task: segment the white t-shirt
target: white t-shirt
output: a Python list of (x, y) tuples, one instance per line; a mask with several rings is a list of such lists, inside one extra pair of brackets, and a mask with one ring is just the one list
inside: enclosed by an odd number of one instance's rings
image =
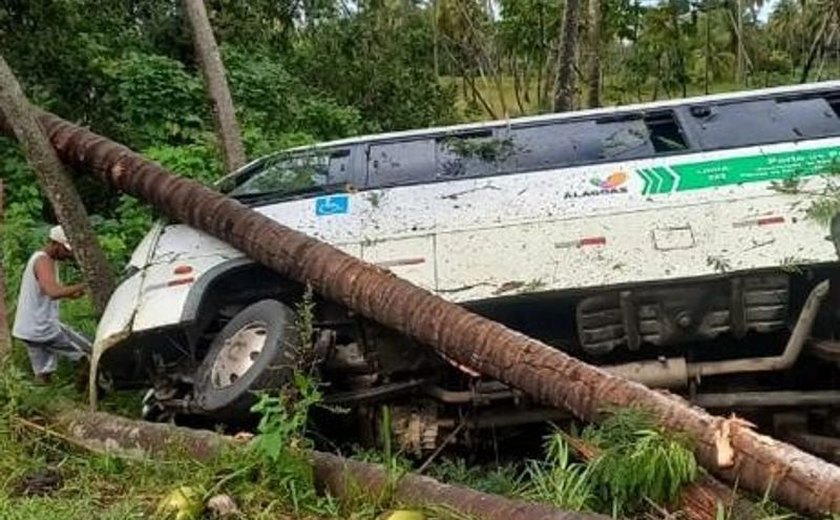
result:
[[(35, 274), (35, 263), (42, 256), (47, 254), (42, 251), (37, 251), (29, 259), (22, 276), (14, 325), (12, 333), (14, 337), (24, 340), (36, 342), (48, 342), (61, 334), (59, 322), (59, 301), (50, 297), (42, 291)], [(56, 265), (56, 280), (58, 280), (58, 270)]]

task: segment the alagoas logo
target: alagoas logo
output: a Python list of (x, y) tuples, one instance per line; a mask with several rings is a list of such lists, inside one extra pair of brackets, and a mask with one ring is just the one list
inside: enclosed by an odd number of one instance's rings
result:
[(628, 192), (627, 187), (625, 186), (628, 176), (625, 172), (617, 171), (605, 178), (594, 178), (590, 179), (590, 184), (596, 188), (579, 191), (572, 191), (564, 193), (564, 199), (577, 198), (604, 195), (619, 194)]

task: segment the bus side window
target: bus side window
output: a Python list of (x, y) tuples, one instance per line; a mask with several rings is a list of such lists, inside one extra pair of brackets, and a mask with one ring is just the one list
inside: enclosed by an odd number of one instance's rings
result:
[(465, 132), (458, 134), (442, 136), (436, 139), (436, 147), (435, 156), (437, 177), (443, 179), (463, 178), (492, 175), (498, 172), (500, 164), (505, 162), (513, 153), (513, 146), (509, 139), (494, 137), (492, 129), (486, 129)]
[(840, 135), (840, 120), (832, 106), (823, 98), (811, 98), (809, 99), (780, 100), (776, 105), (779, 119), (785, 122), (799, 138), (819, 138)]
[(340, 149), (329, 152), (328, 173), (328, 184), (337, 184), (351, 181), (351, 154), (349, 149)]
[(368, 188), (404, 185), (430, 181), (434, 179), (435, 166), (434, 162), (435, 152), (435, 143), (433, 139), (424, 137), (420, 139), (387, 143), (373, 144), (369, 147), (367, 161), (368, 169), (367, 184)]
[(664, 111), (647, 114), (645, 116), (644, 121), (649, 133), (652, 144), (657, 154), (670, 153), (688, 150), (688, 146), (679, 124), (672, 111)]
[(572, 166), (578, 162), (578, 157), (576, 145), (572, 140), (572, 136), (579, 132), (586, 123), (576, 122), (557, 122), (530, 126), (512, 127), (508, 134), (513, 146), (513, 156), (512, 167), (517, 171), (534, 171)]
[(825, 97), (826, 102), (827, 102), (832, 110), (839, 119), (840, 117), (840, 92), (832, 94)]
[(579, 137), (579, 153), (583, 162), (591, 162), (607, 160), (623, 160), (650, 157), (656, 153), (649, 136), (649, 132), (642, 117), (617, 120), (603, 120), (595, 122), (592, 129)]
[(716, 105), (693, 106), (690, 111), (698, 125), (695, 134), (702, 149), (710, 150), (766, 144), (840, 135), (840, 120), (824, 98), (795, 98), (784, 100), (737, 101)]
[(662, 143), (669, 142), (678, 150), (680, 145), (685, 149), (685, 142), (674, 120), (672, 127), (661, 118), (648, 121), (640, 115), (632, 115), (628, 117), (596, 120), (565, 121), (524, 127), (515, 127), (510, 130), (514, 147), (516, 171), (523, 171), (562, 168), (582, 164), (651, 157), (661, 150), (651, 139), (655, 135)]

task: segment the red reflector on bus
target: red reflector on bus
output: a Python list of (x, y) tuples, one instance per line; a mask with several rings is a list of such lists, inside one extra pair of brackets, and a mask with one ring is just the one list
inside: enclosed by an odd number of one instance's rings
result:
[(776, 216), (772, 217), (761, 218), (756, 221), (759, 226), (775, 224), (780, 224), (785, 222), (785, 218), (781, 216)]
[(581, 239), (578, 244), (579, 247), (599, 245), (606, 245), (606, 238), (602, 236), (600, 237), (589, 237)]
[(182, 265), (174, 268), (173, 272), (178, 275), (191, 273), (193, 270), (192, 266), (186, 265)]

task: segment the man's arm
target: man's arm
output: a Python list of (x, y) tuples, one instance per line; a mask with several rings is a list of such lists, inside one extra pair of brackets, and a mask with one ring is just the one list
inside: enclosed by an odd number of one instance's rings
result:
[(66, 286), (59, 283), (55, 276), (55, 264), (53, 259), (48, 256), (42, 256), (36, 260), (34, 268), (36, 277), (43, 292), (53, 299), (76, 298), (80, 297), (84, 292), (84, 284), (77, 284)]

